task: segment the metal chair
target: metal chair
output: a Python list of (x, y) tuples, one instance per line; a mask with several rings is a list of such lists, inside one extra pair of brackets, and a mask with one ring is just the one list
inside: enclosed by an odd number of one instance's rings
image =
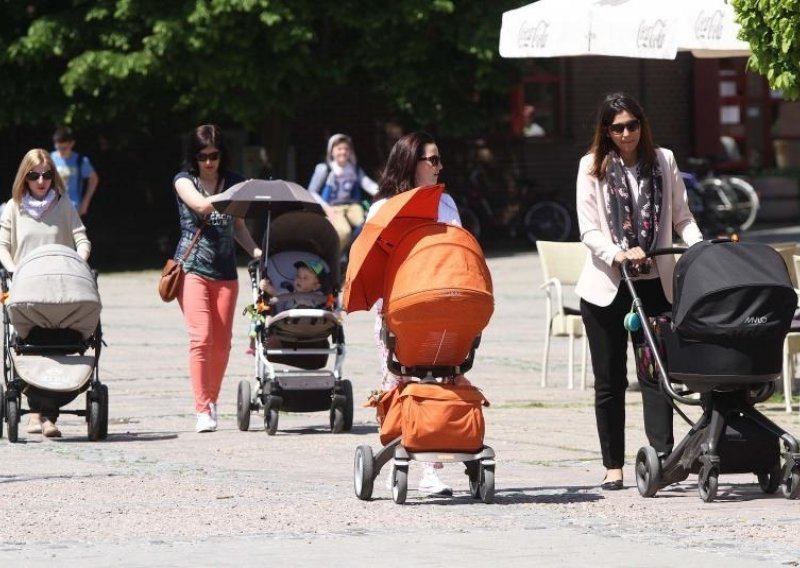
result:
[(542, 268), (544, 281), (540, 288), (546, 291), (545, 342), (542, 363), (541, 387), (547, 387), (547, 382), (551, 337), (569, 337), (568, 389), (574, 388), (574, 346), (575, 338), (580, 337), (582, 341), (582, 361), (580, 385), (582, 389), (586, 389), (587, 345), (585, 330), (580, 311), (564, 305), (564, 286), (575, 286), (588, 253), (586, 246), (580, 242), (556, 242), (539, 240), (536, 244)]
[[(792, 413), (792, 395), (796, 364), (795, 358), (800, 352), (800, 331), (790, 331), (784, 340), (783, 351), (783, 382), (786, 413)], [(800, 255), (793, 255), (789, 273), (795, 277), (795, 283), (800, 275)], [(795, 288), (799, 295), (800, 297), (800, 291)]]

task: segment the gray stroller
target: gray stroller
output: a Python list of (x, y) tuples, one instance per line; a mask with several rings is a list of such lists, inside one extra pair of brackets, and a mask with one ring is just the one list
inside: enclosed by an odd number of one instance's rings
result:
[[(94, 273), (73, 249), (62, 245), (45, 245), (37, 249), (20, 262), (12, 279), (4, 269), (0, 275), (4, 301), (3, 310), (4, 348), (3, 354), (4, 384), (0, 386), (0, 437), (4, 421), (7, 425), (9, 442), (17, 442), (21, 415), (33, 412), (50, 415), (73, 414), (86, 417), (89, 440), (94, 441), (106, 438), (108, 421), (108, 390), (99, 380), (98, 364), (102, 343), (100, 318), (101, 304)], [(82, 392), (87, 392), (85, 409), (62, 410)], [(26, 396), (29, 408), (22, 409), (22, 395)]]

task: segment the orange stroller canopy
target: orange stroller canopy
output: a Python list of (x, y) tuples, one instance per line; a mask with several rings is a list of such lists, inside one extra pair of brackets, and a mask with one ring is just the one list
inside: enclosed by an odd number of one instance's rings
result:
[(405, 366), (457, 366), (465, 361), (475, 340), (488, 323), (494, 308), (491, 276), (481, 248), (476, 239), (464, 228), (442, 223), (429, 222), (412, 229), (404, 236), (388, 259), (384, 285), (384, 319), (389, 330), (396, 336), (395, 353), (398, 361)]

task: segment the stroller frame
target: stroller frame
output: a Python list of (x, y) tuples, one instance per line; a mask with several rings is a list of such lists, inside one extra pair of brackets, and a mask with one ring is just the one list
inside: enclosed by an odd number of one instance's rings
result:
[[(432, 449), (426, 452), (413, 452), (404, 447), (401, 435), (385, 445), (375, 455), (369, 445), (357, 446), (354, 459), (354, 492), (360, 500), (371, 500), (375, 480), (384, 466), (391, 461), (392, 498), (395, 503), (404, 504), (407, 498), (409, 465), (411, 461), (451, 463), (465, 463), (465, 473), (468, 477), (470, 495), (488, 504), (494, 502), (495, 486), (495, 453), (491, 447), (484, 445), (480, 451), (474, 453), (452, 452), (445, 449)], [(417, 378), (421, 383), (438, 383), (437, 379), (442, 379), (464, 373), (472, 368), (475, 352), (480, 343), (480, 334), (475, 340), (464, 363), (457, 366), (421, 366), (407, 367), (400, 364), (394, 357), (395, 337), (384, 325), (380, 332), (387, 349), (387, 366), (393, 374)]]
[[(18, 335), (13, 335), (7, 306), (3, 300), (3, 384), (0, 384), (0, 437), (3, 437), (3, 422), (7, 424), (8, 441), (15, 444), (18, 440), (20, 420), (23, 415), (40, 411), (31, 408), (27, 409), (22, 407), (22, 395), (28, 384), (18, 375), (11, 353), (37, 355), (68, 353), (78, 353), (82, 355), (89, 349), (94, 350), (94, 361), (92, 376), (78, 392), (87, 392), (84, 409), (47, 411), (56, 416), (63, 414), (70, 414), (86, 417), (88, 440), (95, 441), (106, 439), (108, 435), (108, 387), (100, 381), (98, 363), (102, 347), (105, 343), (102, 338), (102, 326), (99, 320), (93, 333), (87, 340), (79, 339), (73, 341), (69, 336), (55, 335), (53, 342), (33, 343), (23, 341)], [(10, 274), (4, 269), (0, 269), (0, 288), (5, 299), (9, 291), (9, 282)], [(96, 281), (96, 272), (92, 271)]]
[[(652, 351), (658, 373), (659, 386), (673, 408), (692, 428), (666, 458), (660, 456), (652, 446), (645, 446), (638, 451), (635, 464), (635, 472), (638, 490), (643, 497), (653, 497), (661, 489), (687, 479), (690, 473), (698, 473), (698, 492), (703, 502), (711, 502), (716, 497), (719, 473), (727, 471), (721, 466), (720, 451), (728, 423), (734, 421), (748, 423), (762, 433), (783, 442), (784, 448), (781, 456), (777, 456), (773, 467), (766, 471), (756, 471), (760, 488), (766, 493), (774, 493), (780, 485), (786, 499), (797, 499), (800, 495), (800, 448), (795, 438), (752, 406), (770, 397), (775, 389), (775, 381), (763, 383), (756, 389), (741, 386), (734, 390), (713, 389), (697, 398), (689, 398), (696, 392), (688, 389), (677, 391), (673, 386), (641, 300), (638, 296), (628, 270), (630, 262), (626, 261), (621, 266), (622, 279), (629, 289), (633, 302), (633, 307), (640, 321), (645, 341)], [(703, 414), (695, 423), (683, 413), (676, 403), (703, 407)], [(671, 254), (681, 254), (688, 249), (678, 247), (653, 250), (648, 257)], [(749, 470), (738, 468), (729, 472), (741, 473)], [(784, 459), (784, 466), (780, 465), (780, 457)]]
[[(303, 347), (297, 348), (268, 348), (260, 340), (263, 329), (257, 329), (258, 344), (255, 355), (255, 378), (257, 385), (254, 393), (248, 380), (239, 381), (237, 398), (237, 419), (239, 430), (248, 431), (251, 412), (263, 411), (265, 432), (269, 435), (274, 435), (278, 429), (279, 412), (284, 404), (285, 391), (289, 390), (322, 393), (330, 399), (329, 420), (331, 432), (338, 433), (352, 430), (353, 414), (353, 390), (351, 381), (342, 378), (342, 368), (346, 353), (343, 326), (338, 320), (331, 335), (333, 345), (326, 348)], [(310, 355), (327, 356), (333, 355), (335, 358), (332, 371), (326, 368), (309, 370), (295, 369), (276, 369), (269, 357), (293, 358), (305, 357)], [(260, 262), (256, 259), (247, 265), (255, 304), (260, 299), (258, 284), (262, 276)], [(329, 311), (303, 309), (306, 315), (316, 312), (319, 318), (333, 317)], [(320, 410), (316, 407), (308, 411)]]

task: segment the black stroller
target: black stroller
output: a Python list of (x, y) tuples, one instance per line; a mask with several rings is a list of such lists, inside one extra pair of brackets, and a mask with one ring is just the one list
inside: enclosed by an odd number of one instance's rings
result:
[[(108, 390), (99, 380), (98, 362), (103, 343), (100, 320), (101, 304), (95, 276), (84, 260), (70, 247), (54, 244), (39, 247), (18, 264), (12, 283), (4, 269), (0, 275), (3, 295), (3, 322), (4, 342), (3, 363), (5, 390), (0, 384), (0, 437), (4, 418), (8, 428), (8, 440), (17, 443), (20, 418), (26, 413), (35, 412), (51, 415), (73, 414), (86, 417), (89, 441), (107, 438), (108, 414)], [(87, 392), (85, 408), (74, 410), (61, 409), (83, 392)], [(30, 410), (22, 409), (22, 395), (26, 396)]]
[[(711, 502), (716, 497), (719, 473), (755, 473), (764, 493), (774, 493), (780, 485), (787, 499), (800, 498), (800, 451), (797, 440), (753, 407), (767, 399), (775, 391), (775, 380), (781, 375), (783, 341), (797, 305), (797, 298), (782, 257), (768, 245), (716, 240), (702, 242), (687, 249), (663, 249), (652, 252), (650, 256), (682, 253), (674, 274), (674, 300), (672, 313), (648, 319), (628, 273), (627, 263), (622, 266), (623, 278), (631, 292), (634, 308), (642, 325), (645, 346), (652, 354), (653, 380), (658, 380), (677, 413), (693, 427), (668, 457), (661, 457), (651, 445), (641, 448), (637, 454), (635, 471), (638, 489), (642, 496), (651, 497), (660, 489), (685, 480), (690, 473), (698, 474), (698, 491), (704, 502)], [(674, 403), (702, 406), (703, 416), (694, 424)], [(785, 448), (781, 456), (780, 441)]]

